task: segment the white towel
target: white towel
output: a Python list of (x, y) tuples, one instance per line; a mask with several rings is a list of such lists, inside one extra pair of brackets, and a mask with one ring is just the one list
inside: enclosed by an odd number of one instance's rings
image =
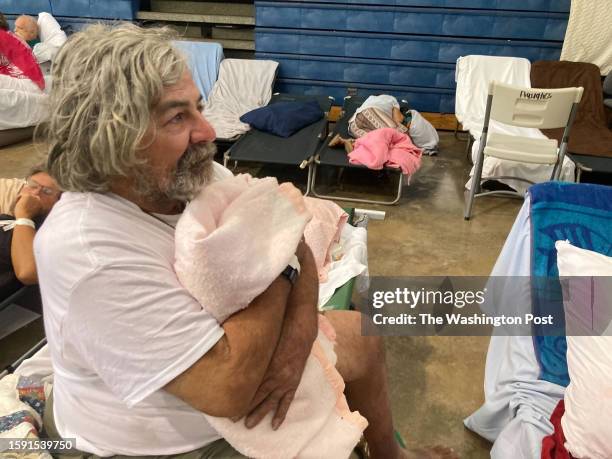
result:
[(565, 36), (560, 60), (592, 63), (599, 66), (602, 75), (607, 75), (612, 69), (612, 6), (609, 0), (572, 0), (569, 21)]
[(249, 125), (238, 121), (242, 115), (253, 110), (267, 105), (272, 95), (272, 87), (278, 66), (277, 62), (266, 60), (226, 59), (221, 62), (219, 77), (212, 90), (203, 112), (204, 116), (215, 130), (217, 138), (228, 139), (246, 132), (250, 129)]

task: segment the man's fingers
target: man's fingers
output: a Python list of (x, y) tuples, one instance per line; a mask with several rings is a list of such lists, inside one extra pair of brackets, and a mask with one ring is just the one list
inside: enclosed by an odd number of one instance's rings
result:
[(272, 385), (267, 383), (269, 381), (264, 381), (257, 391), (250, 404), (249, 408), (247, 412), (250, 413), (254, 411), (264, 400), (270, 396), (273, 391), (273, 387), (267, 387)]
[(254, 427), (261, 422), (261, 421), (268, 413), (276, 408), (278, 404), (279, 397), (274, 394), (270, 394), (270, 396), (266, 399), (254, 410), (248, 415), (245, 422), (245, 426), (250, 429)]
[(295, 391), (291, 391), (285, 394), (278, 405), (276, 412), (272, 421), (272, 426), (273, 430), (277, 430), (284, 421), (289, 408), (293, 400), (295, 395)]

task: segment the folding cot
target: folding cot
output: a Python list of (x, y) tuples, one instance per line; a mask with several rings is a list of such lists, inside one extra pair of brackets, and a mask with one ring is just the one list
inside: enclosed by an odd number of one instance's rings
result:
[[(4, 312), (6, 315), (10, 306), (17, 306), (21, 308), (27, 309), (38, 314), (42, 312), (42, 306), (39, 289), (37, 285), (32, 285), (23, 287), (4, 298), (0, 299), (0, 313)], [(18, 361), (14, 363), (7, 368), (0, 368), (0, 378), (8, 372), (10, 372), (25, 358), (31, 355), (43, 345), (39, 342), (34, 348), (27, 352), (25, 356), (21, 357)], [(10, 322), (1, 325), (11, 325)], [(11, 313), (7, 317), (14, 317)]]
[(5, 368), (0, 371), (0, 379), (9, 374), (14, 372), (19, 366), (24, 361), (35, 355), (39, 351), (47, 344), (46, 336), (38, 342), (31, 348), (12, 363)]
[(217, 135), (216, 145), (222, 149), (226, 149), (231, 145), (243, 134), (249, 130), (249, 126), (238, 119), (244, 114), (254, 109), (262, 107), (268, 104), (272, 95), (272, 87), (275, 80), (278, 67), (278, 63), (270, 60), (224, 59), (220, 65), (218, 77), (210, 93), (203, 112), (204, 116), (213, 127)]
[[(348, 131), (349, 122), (355, 112), (364, 102), (365, 98), (354, 96), (347, 96), (344, 101), (343, 108), (343, 115), (337, 123), (333, 132), (329, 134), (328, 138), (322, 146), (315, 157), (314, 161), (310, 188), (314, 196), (321, 198), (332, 199), (340, 199), (345, 201), (375, 204), (392, 205), (397, 203), (401, 197), (403, 182), (403, 178), (401, 170), (397, 168), (386, 167), (382, 170), (390, 171), (398, 175), (397, 195), (391, 200), (375, 200), (336, 196), (323, 194), (316, 192), (316, 179), (318, 169), (322, 166), (328, 166), (338, 168), (352, 168), (367, 169), (365, 166), (350, 164), (345, 150), (341, 148), (333, 148), (329, 146), (329, 141), (337, 134), (344, 138), (349, 138), (351, 137)], [(407, 102), (403, 100), (400, 105), (403, 112), (407, 107)]]
[(5, 298), (0, 298), (0, 311), (15, 303), (29, 307), (30, 309), (41, 310), (41, 301), (38, 286), (23, 286)]
[(250, 130), (224, 153), (224, 163), (226, 167), (229, 161), (237, 162), (242, 161), (293, 166), (308, 170), (305, 195), (309, 193), (313, 158), (322, 140), (327, 135), (327, 116), (332, 104), (333, 98), (321, 96), (317, 97), (286, 94), (274, 94), (271, 100), (271, 104), (283, 102), (300, 102), (316, 100), (325, 114), (323, 118), (301, 129), (289, 137), (285, 138), (255, 129)]

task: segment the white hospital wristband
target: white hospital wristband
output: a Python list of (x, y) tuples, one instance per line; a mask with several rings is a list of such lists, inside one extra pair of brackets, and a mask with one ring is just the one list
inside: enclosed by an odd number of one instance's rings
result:
[(24, 226), (28, 226), (34, 229), (36, 229), (35, 224), (31, 219), (25, 218), (19, 218), (15, 220), (14, 225), (17, 226), (19, 225)]

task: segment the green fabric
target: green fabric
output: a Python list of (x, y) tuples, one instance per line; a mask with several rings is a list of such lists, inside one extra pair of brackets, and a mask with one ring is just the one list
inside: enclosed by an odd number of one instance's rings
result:
[[(351, 302), (353, 289), (356, 278), (352, 278), (342, 286), (337, 289), (336, 290), (333, 295), (320, 309), (324, 311), (331, 310), (349, 310)], [(354, 220), (355, 209), (351, 207), (344, 207), (343, 210), (349, 215), (348, 222), (350, 225)]]
[(324, 311), (333, 310), (349, 310), (351, 302), (352, 297), (352, 293), (355, 281), (355, 278), (352, 278), (343, 285), (341, 287), (337, 288), (333, 295), (320, 309)]

